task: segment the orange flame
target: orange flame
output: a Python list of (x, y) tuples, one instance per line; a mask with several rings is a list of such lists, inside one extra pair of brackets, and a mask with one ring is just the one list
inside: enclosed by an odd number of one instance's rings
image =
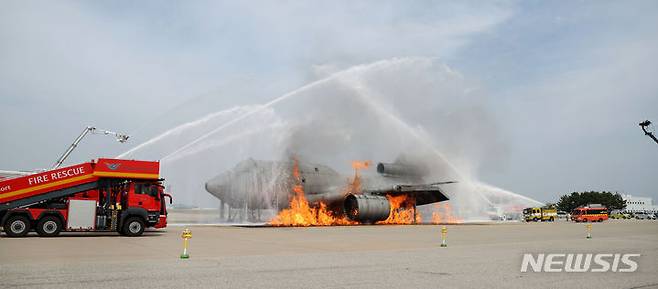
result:
[(413, 203), (413, 199), (407, 195), (403, 195), (395, 196), (388, 195), (386, 196), (390, 203), (390, 213), (388, 218), (383, 221), (377, 222), (377, 224), (411, 224), (415, 222), (420, 224), (422, 221), (422, 217), (420, 213), (414, 212)]
[(443, 219), (441, 215), (438, 210), (440, 209), (439, 204), (440, 203), (436, 203), (433, 207), (431, 222), (434, 224), (441, 224)]
[[(294, 178), (294, 184), (292, 190), (294, 194), (290, 201), (288, 209), (281, 210), (275, 217), (270, 220), (269, 224), (275, 226), (320, 226), (343, 225), (355, 225), (360, 223), (353, 221), (344, 216), (338, 215), (328, 209), (326, 203), (320, 202), (317, 207), (310, 205), (305, 196), (303, 187), (301, 183), (301, 176), (297, 160), (294, 160), (292, 173)], [(378, 224), (405, 224), (422, 223), (422, 216), (414, 207), (415, 200), (411, 196), (405, 195), (392, 196), (391, 194), (386, 196), (390, 203), (390, 212), (389, 216), (386, 220), (375, 223)], [(452, 209), (448, 203), (444, 203), (442, 211), (439, 204), (435, 204), (435, 209), (432, 215), (432, 223), (436, 224), (441, 222), (458, 223), (462, 222), (462, 220), (452, 215)], [(362, 169), (366, 169), (371, 165), (370, 161), (353, 161), (352, 166), (356, 171), (354, 177), (345, 189), (345, 193), (357, 193), (361, 191), (361, 180), (357, 170)]]
[(343, 216), (342, 217), (336, 216), (328, 209), (326, 204), (321, 202), (318, 207), (311, 207), (305, 197), (303, 186), (301, 184), (301, 177), (297, 160), (294, 160), (293, 169), (293, 175), (295, 182), (293, 189), (294, 195), (289, 204), (289, 208), (279, 212), (269, 223), (274, 226), (320, 226), (341, 225), (358, 224), (350, 220)]
[(352, 161), (352, 165), (353, 169), (358, 170), (363, 169), (367, 169), (371, 165), (371, 161), (358, 161), (354, 160), (356, 161)]
[(451, 206), (447, 201), (442, 203), (438, 203), (434, 205), (434, 209), (432, 213), (432, 224), (451, 223), (463, 223), (463, 219), (453, 215)]
[(326, 204), (321, 202), (318, 207), (311, 207), (302, 192), (302, 194), (295, 195), (290, 202), (290, 208), (280, 211), (270, 222), (271, 225), (278, 226), (319, 226), (342, 225), (356, 224), (356, 223), (343, 217), (334, 216), (332, 212), (328, 210)]

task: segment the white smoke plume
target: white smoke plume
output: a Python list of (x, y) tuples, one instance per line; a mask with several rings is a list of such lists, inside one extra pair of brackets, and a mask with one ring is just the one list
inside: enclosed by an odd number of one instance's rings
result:
[(487, 108), (487, 96), (460, 74), (433, 58), (395, 58), (349, 68), (312, 83), (258, 106), (233, 108), (206, 116), (172, 129), (132, 149), (120, 156), (139, 157), (147, 151), (162, 158), (163, 174), (172, 187), (176, 203), (202, 207), (215, 207), (212, 197), (204, 191), (203, 184), (212, 177), (231, 168), (240, 161), (249, 158), (269, 160), (280, 160), (292, 153), (309, 162), (325, 164), (340, 172), (351, 173), (351, 160), (366, 160), (391, 162), (401, 155), (421, 155), (430, 166), (435, 181), (455, 180), (460, 183), (446, 189), (453, 207), (463, 219), (481, 219), (486, 217), (486, 212), (495, 209), (536, 205), (536, 201), (477, 181), (478, 166), (486, 162), (504, 162), (506, 148), (504, 134), (496, 125), (495, 117)]

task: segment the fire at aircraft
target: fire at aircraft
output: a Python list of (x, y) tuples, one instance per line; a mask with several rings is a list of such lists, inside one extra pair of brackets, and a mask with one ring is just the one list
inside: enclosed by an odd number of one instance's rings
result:
[(289, 161), (264, 161), (249, 159), (238, 163), (236, 167), (215, 177), (206, 183), (206, 190), (230, 208), (247, 208), (251, 210), (276, 209), (278, 214), (268, 222), (276, 226), (312, 226), (370, 224), (409, 224), (419, 222), (422, 218), (416, 208), (421, 205), (443, 202), (449, 200), (442, 187), (453, 182), (427, 182), (425, 170), (422, 166), (398, 161), (391, 163), (379, 163), (376, 167), (377, 175), (365, 175), (360, 172), (371, 168), (370, 161), (353, 161), (354, 175), (342, 175), (326, 165), (306, 163), (293, 159)]

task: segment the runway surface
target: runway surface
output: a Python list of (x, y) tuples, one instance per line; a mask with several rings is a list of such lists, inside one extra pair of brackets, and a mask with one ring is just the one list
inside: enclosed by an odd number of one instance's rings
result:
[[(593, 224), (593, 239), (586, 239), (585, 225), (566, 222), (546, 223), (514, 223), (479, 225), (448, 225), (448, 248), (440, 248), (440, 226), (429, 225), (409, 226), (376, 226), (289, 228), (257, 228), (202, 226), (190, 227), (193, 233), (189, 260), (179, 260), (182, 247), (180, 235), (182, 227), (171, 226), (163, 232), (147, 232), (145, 236), (137, 238), (120, 237), (113, 234), (68, 234), (55, 238), (40, 238), (35, 235), (22, 239), (0, 238), (0, 288), (439, 288), (658, 288), (658, 221), (634, 221), (612, 221)], [(522, 253), (640, 253), (639, 270), (633, 273), (520, 273)]]

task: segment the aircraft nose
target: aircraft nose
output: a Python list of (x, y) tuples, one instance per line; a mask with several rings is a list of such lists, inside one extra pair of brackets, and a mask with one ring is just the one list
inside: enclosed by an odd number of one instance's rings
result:
[(221, 178), (217, 177), (210, 180), (205, 183), (205, 187), (206, 191), (213, 195), (223, 201), (226, 193), (224, 182), (221, 179)]

